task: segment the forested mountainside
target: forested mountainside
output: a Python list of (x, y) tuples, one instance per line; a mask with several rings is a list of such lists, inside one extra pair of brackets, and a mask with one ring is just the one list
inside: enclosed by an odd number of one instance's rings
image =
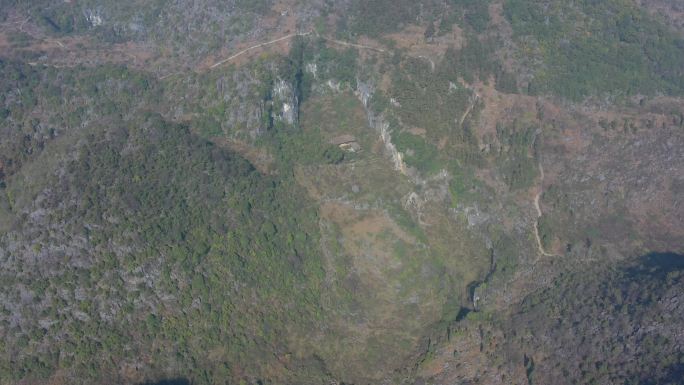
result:
[(0, 0), (0, 384), (684, 384), (684, 40), (679, 2), (672, 0), (416, 0), (234, 0), (224, 1)]

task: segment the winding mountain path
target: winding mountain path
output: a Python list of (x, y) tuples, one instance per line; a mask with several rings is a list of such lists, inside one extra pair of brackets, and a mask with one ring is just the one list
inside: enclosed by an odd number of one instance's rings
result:
[(385, 50), (380, 48), (370, 46), (342, 41), (334, 39), (324, 36), (317, 34), (316, 35), (322, 39), (339, 45), (356, 48), (363, 49), (371, 50), (382, 53), (386, 53), (389, 52)]
[(462, 127), (465, 120), (472, 110), (479, 99), (480, 98), (476, 91), (475, 91), (471, 89), (471, 91), (473, 91), (475, 96), (471, 99), (471, 103), (461, 117), (459, 122), (459, 126)]
[(266, 46), (299, 36), (306, 36), (315, 33), (316, 36), (324, 40), (340, 45), (362, 49), (371, 50), (382, 53), (387, 53), (387, 51), (383, 49), (375, 47), (347, 42), (334, 39), (324, 36), (312, 31), (307, 32), (293, 33), (270, 41), (254, 45), (244, 49), (208, 67), (212, 69), (222, 65), (250, 51)]
[(240, 51), (231, 56), (220, 61), (214, 64), (209, 67), (211, 69), (215, 68), (248, 52), (255, 49), (266, 46), (274, 44), (278, 42), (292, 38), (298, 36), (305, 36), (311, 34), (311, 30), (307, 32), (290, 34), (270, 41), (254, 45)]
[(541, 209), (540, 202), (540, 198), (543, 192), (544, 171), (540, 160), (539, 162), (540, 178), (540, 182), (539, 191), (536, 195), (534, 201), (534, 205), (537, 212), (537, 219), (534, 226), (534, 233), (538, 248), (541, 255), (546, 256), (556, 256), (555, 254), (549, 253), (545, 251), (543, 246), (539, 232), (539, 219), (543, 214)]

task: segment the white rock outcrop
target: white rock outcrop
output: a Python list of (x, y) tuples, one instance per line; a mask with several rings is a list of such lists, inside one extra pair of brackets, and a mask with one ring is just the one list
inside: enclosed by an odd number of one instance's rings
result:
[(281, 106), (280, 111), (275, 111), (274, 119), (277, 119), (285, 122), (291, 125), (298, 121), (298, 99), (291, 84), (279, 78), (275, 83), (273, 91), (274, 101), (279, 102)]

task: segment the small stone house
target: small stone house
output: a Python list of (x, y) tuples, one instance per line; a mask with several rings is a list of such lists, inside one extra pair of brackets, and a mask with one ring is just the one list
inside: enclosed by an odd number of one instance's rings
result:
[(334, 138), (330, 140), (330, 143), (337, 146), (341, 149), (345, 151), (352, 152), (357, 152), (361, 150), (361, 147), (353, 135), (345, 134), (346, 135), (341, 135)]

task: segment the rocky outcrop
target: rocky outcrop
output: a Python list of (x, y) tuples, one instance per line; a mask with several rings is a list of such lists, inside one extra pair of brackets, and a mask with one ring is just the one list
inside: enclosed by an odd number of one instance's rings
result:
[(274, 84), (273, 93), (273, 98), (274, 108), (272, 111), (272, 116), (273, 120), (281, 121), (291, 125), (293, 125), (298, 122), (299, 116), (299, 101), (294, 88), (291, 84), (279, 78)]
[(87, 21), (91, 27), (96, 27), (100, 26), (104, 23), (104, 19), (99, 9), (86, 9), (84, 12), (84, 16)]
[(373, 128), (378, 132), (383, 143), (385, 150), (391, 157), (395, 169), (405, 175), (408, 175), (408, 168), (403, 159), (403, 155), (392, 142), (389, 124), (381, 114), (377, 114), (370, 108), (369, 103), (372, 97), (374, 89), (370, 84), (361, 81), (357, 81), (357, 88), (355, 93), (365, 108), (367, 115), (369, 126)]

